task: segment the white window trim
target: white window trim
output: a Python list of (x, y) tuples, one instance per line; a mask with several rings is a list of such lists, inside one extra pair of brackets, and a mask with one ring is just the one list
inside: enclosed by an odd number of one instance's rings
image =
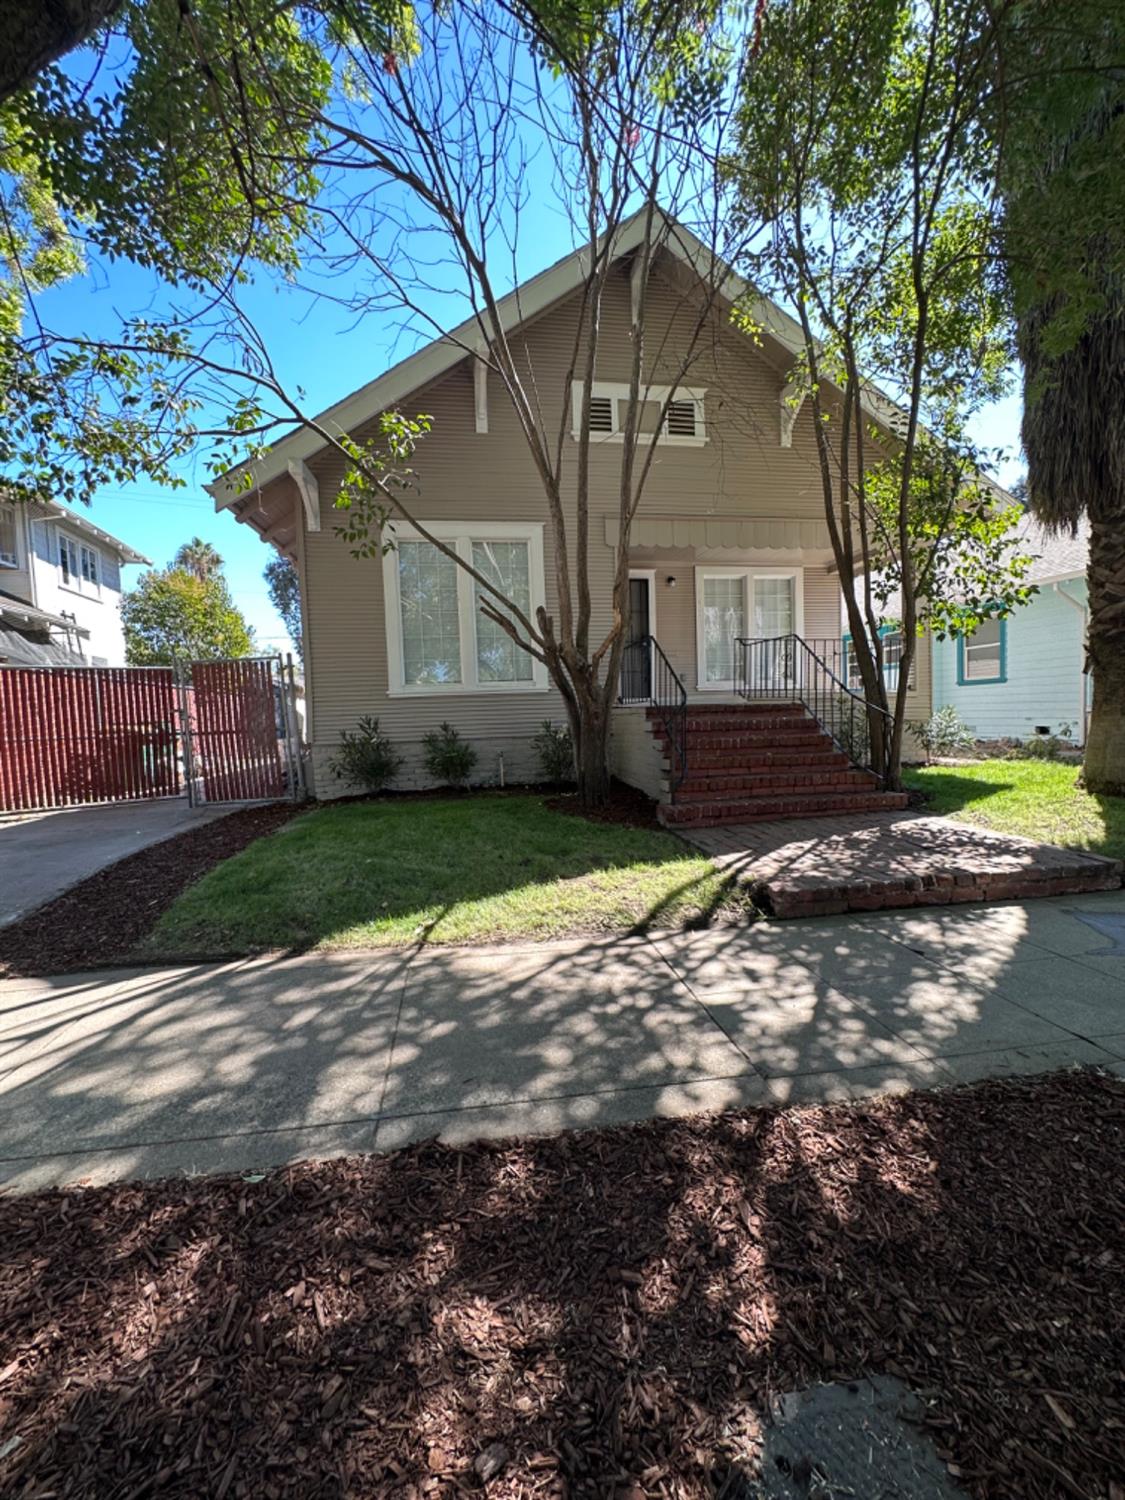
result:
[[(705, 404), (706, 388), (654, 386), (641, 386), (640, 395), (643, 402), (653, 401), (660, 407), (670, 398), (681, 401), (690, 401), (695, 405), (696, 431), (692, 436), (672, 435), (662, 429), (657, 438), (658, 445), (700, 447), (706, 444)], [(621, 410), (628, 402), (630, 386), (626, 383), (594, 381), (591, 387), (591, 396), (609, 399), (612, 403), (613, 431), (608, 433), (591, 432), (589, 436), (592, 444), (608, 443), (619, 444), (624, 442)], [(577, 380), (572, 383), (572, 438), (577, 441), (582, 435), (581, 425), (584, 382)], [(644, 443), (653, 434), (639, 433), (637, 442)]]
[[(460, 566), (456, 565), (462, 682), (443, 684), (409, 684), (405, 682), (398, 549), (394, 546), (383, 555), (384, 602), (388, 663), (388, 696), (417, 696), (434, 697), (497, 694), (541, 693), (550, 690), (546, 666), (531, 656), (532, 676), (531, 681), (487, 683), (477, 681), (476, 616), (473, 577)], [(420, 522), (433, 537), (451, 546), (464, 561), (471, 561), (471, 544), (475, 541), (519, 541), (528, 543), (530, 614), (533, 619), (538, 608), (545, 606), (543, 523), (522, 522), (430, 522)], [(414, 526), (396, 522), (389, 524), (387, 541), (427, 540)]]
[(20, 521), (21, 517), (15, 505), (0, 505), (0, 517), (10, 520), (12, 528), (13, 552), (10, 554), (0, 553), (0, 567), (19, 570), (21, 566), (20, 559), (20, 536), (21, 530)]
[(703, 565), (695, 567), (696, 636), (697, 654), (697, 691), (731, 693), (735, 687), (735, 680), (709, 681), (706, 676), (704, 617), (704, 580), (709, 577), (730, 578), (742, 578), (744, 587), (744, 615), (750, 616), (752, 604), (751, 584), (754, 579), (782, 578), (795, 580), (794, 595), (795, 620), (794, 631), (798, 636), (804, 637), (803, 567), (791, 567), (749, 566), (745, 567)]
[[(103, 560), (100, 550), (81, 538), (60, 530), (56, 532), (58, 553), (58, 585), (61, 590), (92, 600), (100, 600), (102, 591)], [(88, 551), (95, 558), (96, 582), (83, 578), (81, 567), (83, 550)], [(69, 581), (64, 581), (62, 571), (62, 552), (64, 547), (68, 549), (68, 559)]]

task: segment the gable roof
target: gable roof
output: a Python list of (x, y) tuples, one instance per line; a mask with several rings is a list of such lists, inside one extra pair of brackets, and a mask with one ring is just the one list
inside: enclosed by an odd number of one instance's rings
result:
[[(322, 412), (314, 420), (325, 428), (348, 432), (386, 411), (412, 392), (442, 376), (470, 357), (482, 338), (481, 324), (474, 315)], [(800, 354), (803, 344), (800, 325), (772, 300), (753, 294), (751, 286), (683, 224), (658, 209), (657, 246), (716, 287), (720, 298), (731, 304), (750, 296), (753, 319), (779, 359), (788, 361)], [(581, 287), (586, 275), (587, 247), (579, 248), (513, 289), (496, 304), (506, 333), (537, 317)], [(235, 504), (248, 493), (233, 487), (238, 478), (249, 471), (257, 490), (288, 471), (288, 464), (309, 458), (325, 445), (317, 433), (304, 426), (273, 443), (258, 461), (233, 468), (206, 487), (219, 511)], [(612, 239), (612, 260), (617, 260), (637, 250), (645, 238), (647, 210), (642, 208), (620, 224)], [(884, 421), (899, 409), (872, 391), (869, 406)], [(875, 410), (878, 400), (887, 408), (881, 414)]]
[(118, 538), (101, 528), (71, 507), (55, 501), (40, 502), (50, 514), (46, 519), (63, 521), (81, 534), (118, 553), (124, 563), (151, 565), (151, 560)]
[(1051, 532), (1028, 513), (1019, 523), (1016, 534), (1020, 549), (1032, 555), (1034, 560), (1026, 576), (1027, 582), (1044, 583), (1085, 576), (1088, 563), (1089, 541), (1088, 523), (1083, 516), (1076, 532), (1073, 536), (1066, 532)]
[[(732, 306), (739, 301), (747, 305), (757, 340), (776, 358), (783, 372), (805, 351), (801, 325), (770, 298), (763, 296), (685, 225), (657, 207), (658, 229), (654, 235), (655, 245), (716, 288), (718, 298)], [(483, 338), (480, 320), (474, 315), (314, 417), (319, 426), (343, 434), (354, 430), (474, 355)], [(205, 487), (214, 500), (216, 511), (238, 506), (252, 491), (261, 489), (325, 447), (321, 437), (305, 425), (274, 442), (259, 460), (235, 466)], [(582, 246), (519, 285), (496, 303), (504, 332), (510, 332), (537, 317), (581, 287), (586, 275), (587, 247)], [(869, 381), (863, 380), (862, 401), (869, 415), (891, 434), (901, 433), (906, 415), (902, 407)], [(647, 207), (642, 207), (619, 225), (612, 238), (612, 260), (618, 260), (639, 248), (645, 239)], [(1014, 498), (994, 481), (982, 475), (983, 483), (1006, 503)], [(250, 491), (235, 487), (247, 472), (254, 478)]]

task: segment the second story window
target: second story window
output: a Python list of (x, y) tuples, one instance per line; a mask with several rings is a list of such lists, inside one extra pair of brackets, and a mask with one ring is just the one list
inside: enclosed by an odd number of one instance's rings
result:
[[(664, 445), (701, 446), (706, 442), (704, 403), (705, 390), (677, 387), (674, 392), (667, 386), (650, 386), (641, 390), (642, 400), (637, 425), (640, 443), (647, 442), (659, 430), (658, 441)], [(591, 390), (587, 421), (588, 431), (600, 442), (622, 442), (629, 399), (629, 386), (623, 383), (594, 382)], [(581, 432), (584, 383), (576, 381), (572, 388), (572, 436), (577, 439)]]
[(15, 511), (11, 506), (0, 507), (0, 566), (14, 568), (18, 566), (17, 538), (17, 527)]
[(95, 597), (101, 594), (101, 574), (100, 557), (97, 549), (60, 532), (58, 536), (58, 554), (61, 587)]

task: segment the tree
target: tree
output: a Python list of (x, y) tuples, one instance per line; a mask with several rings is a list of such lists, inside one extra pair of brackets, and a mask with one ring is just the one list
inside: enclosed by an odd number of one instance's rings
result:
[(176, 661), (218, 660), (251, 655), (255, 647), (252, 631), (232, 600), (225, 580), (217, 573), (203, 579), (175, 566), (143, 574), (134, 589), (123, 596), (121, 608), (128, 664), (142, 666), (172, 663)]
[[(995, 211), (989, 144), (980, 140), (979, 121), (993, 81), (987, 28), (999, 23), (974, 0), (841, 0), (830, 8), (816, 0), (777, 0), (761, 11), (755, 65), (747, 72), (736, 174), (746, 213), (768, 223), (766, 239), (745, 262), (753, 282), (797, 310), (801, 349), (790, 376), (791, 405), (811, 407), (823, 504), (868, 713), (872, 764), (889, 785), (898, 785), (910, 670), (921, 631), (969, 633), (982, 618), (1007, 613), (1029, 595), (1020, 580), (1029, 560), (1013, 554), (1008, 533), (1015, 516), (980, 474), (989, 459), (967, 436), (969, 418), (1004, 390), (1008, 332), (992, 266)], [(879, 627), (883, 607), (896, 594), (903, 627), (903, 654), (894, 695), (888, 692)]]
[(291, 559), (282, 555), (276, 555), (266, 565), (263, 574), (271, 602), (284, 624), (298, 659), (303, 661), (303, 635), (299, 575)]
[(223, 560), (213, 545), (197, 536), (179, 547), (174, 557), (172, 566), (190, 573), (199, 580), (206, 580), (222, 570)]
[[(476, 319), (467, 352), (512, 403), (538, 475), (553, 540), (559, 613), (529, 618), (498, 579), (473, 571), (485, 614), (544, 665), (567, 706), (584, 798), (601, 801), (608, 789), (607, 737), (628, 616), (628, 537), (671, 400), (710, 334), (724, 269), (720, 257), (703, 257), (700, 296), (684, 299), (683, 357), (662, 361), (657, 430), (645, 424), (665, 330), (648, 329), (650, 275), (673, 228), (661, 208), (692, 220), (704, 242), (724, 251), (721, 157), (739, 58), (715, 5), (666, 0), (651, 9), (604, 2), (583, 10), (551, 2), (532, 12), (497, 0), (478, 7), (347, 5), (276, 6), (269, 0), (202, 0), (184, 15), (175, 0), (155, 0), (120, 12), (129, 62), (106, 100), (102, 76), (73, 81), (54, 70), (20, 104), (21, 139), (97, 247), (160, 272), (185, 300), (169, 318), (133, 320), (117, 343), (46, 334), (34, 348), (45, 364), (63, 349), (137, 388), (164, 366), (151, 408), (181, 438), (202, 408), (246, 450), (285, 422), (312, 429), (346, 461), (346, 526), (357, 550), (379, 551), (384, 521), (397, 515), (415, 522), (404, 465), (425, 424), (404, 413), (389, 413), (379, 438), (319, 427), (277, 377), (265, 342), (239, 303), (240, 290), (255, 265), (320, 288), (362, 317), (405, 311), (432, 335), (448, 334), (450, 320), (434, 315), (431, 297), (443, 295)], [(547, 405), (500, 305), (516, 261), (519, 222), (534, 160), (542, 181), (554, 180), (564, 225), (586, 266), (576, 341), (561, 391)], [(625, 223), (643, 226), (635, 241), (629, 387), (620, 444), (619, 558), (608, 630), (597, 619), (588, 570), (590, 388), (602, 345), (601, 308)], [(571, 393), (581, 382), (581, 437), (571, 448)], [(340, 285), (366, 276), (368, 290), (341, 296)]]
[(1025, 6), (1001, 37), (999, 70), (1004, 83), (993, 119), (1005, 195), (1004, 262), (1024, 373), (1023, 441), (1028, 463), (1028, 499), (1031, 510), (1050, 528), (1074, 531), (1083, 514), (1089, 519), (1089, 592), (1088, 669), (1093, 679), (1093, 703), (1085, 751), (1084, 780), (1094, 792), (1125, 794), (1125, 72), (1125, 12), (1100, 0), (1073, 0), (1064, 9), (1039, 1)]

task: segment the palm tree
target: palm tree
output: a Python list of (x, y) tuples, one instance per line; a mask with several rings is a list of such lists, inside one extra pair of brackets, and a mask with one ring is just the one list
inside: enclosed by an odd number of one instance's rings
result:
[(177, 550), (173, 560), (173, 567), (190, 573), (200, 580), (205, 581), (220, 571), (223, 565), (223, 560), (213, 545), (196, 535)]
[[(1125, 218), (1120, 203), (1108, 220), (1100, 204), (1087, 214), (1082, 196), (1092, 191), (1085, 165), (1092, 155), (1113, 158), (1114, 137), (1121, 138), (1122, 101), (1108, 89), (1092, 110), (1055, 145), (1035, 198), (1052, 206), (1049, 223), (1069, 201), (1075, 223), (1091, 230), (1067, 247), (1065, 233), (1053, 238), (1056, 268), (1072, 256), (1075, 291), (1040, 275), (1016, 300), (1018, 345), (1026, 374), (1022, 436), (1028, 462), (1028, 495), (1030, 508), (1047, 527), (1074, 533), (1084, 515), (1089, 527), (1087, 668), (1093, 679), (1093, 702), (1083, 770), (1090, 791), (1125, 795)], [(1065, 333), (1065, 320), (1077, 323), (1077, 332)], [(1094, 177), (1093, 192), (1105, 191)]]

